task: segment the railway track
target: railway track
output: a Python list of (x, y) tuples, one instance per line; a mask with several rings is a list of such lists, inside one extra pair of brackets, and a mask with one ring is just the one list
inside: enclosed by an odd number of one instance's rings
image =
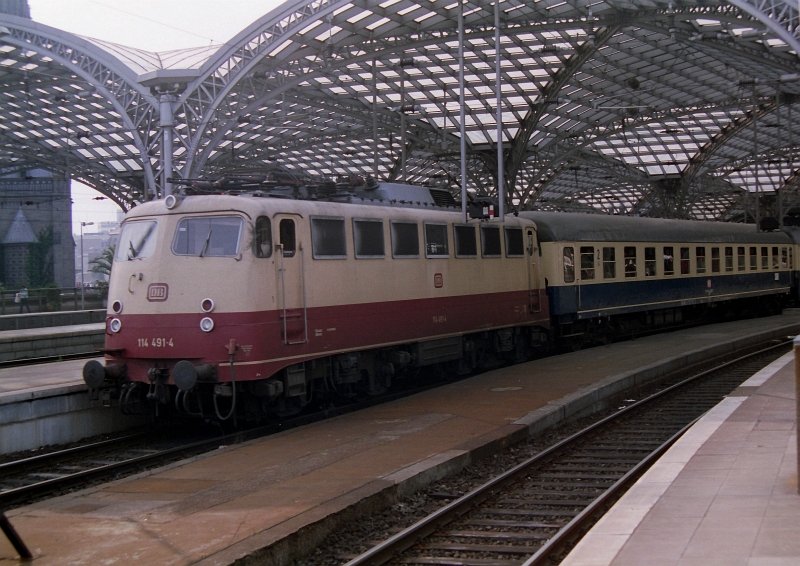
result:
[(632, 403), (507, 470), (347, 562), (347, 566), (390, 564), (425, 564), (471, 566), (534, 565), (557, 564), (564, 554), (619, 496), (698, 418), (759, 369), (791, 347), (786, 341), (684, 378), (637, 402)]

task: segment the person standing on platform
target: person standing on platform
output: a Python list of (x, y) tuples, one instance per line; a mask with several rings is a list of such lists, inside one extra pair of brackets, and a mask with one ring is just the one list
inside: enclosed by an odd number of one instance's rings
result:
[(22, 287), (17, 294), (19, 299), (19, 313), (23, 313), (23, 308), (29, 313), (31, 312), (28, 300), (29, 298), (29, 293), (27, 287)]

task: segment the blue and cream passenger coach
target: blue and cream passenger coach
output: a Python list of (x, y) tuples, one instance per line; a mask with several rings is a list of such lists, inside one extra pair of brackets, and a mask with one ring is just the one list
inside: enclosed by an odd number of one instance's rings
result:
[(536, 221), (542, 257), (553, 324), (561, 336), (595, 333), (604, 325), (613, 325), (617, 331), (636, 331), (701, 318), (707, 313), (724, 309), (737, 316), (750, 312), (778, 312), (790, 289), (793, 244), (790, 237), (782, 231), (758, 232), (755, 225), (567, 213), (523, 212), (519, 216)]

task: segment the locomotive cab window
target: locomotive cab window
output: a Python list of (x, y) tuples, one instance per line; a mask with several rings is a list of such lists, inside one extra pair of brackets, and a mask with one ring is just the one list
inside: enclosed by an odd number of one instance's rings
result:
[(482, 255), (485, 257), (500, 257), (501, 255), (500, 228), (496, 226), (481, 226)]
[(449, 257), (449, 252), (447, 226), (446, 224), (428, 224), (424, 224), (426, 255), (428, 257)]
[(129, 221), (123, 225), (116, 250), (115, 257), (115, 261), (127, 261), (144, 259), (152, 255), (155, 248), (155, 235), (157, 223), (154, 221)]
[(506, 252), (506, 257), (519, 257), (524, 256), (525, 252), (524, 248), (523, 231), (519, 228), (512, 228), (506, 227), (505, 230)]
[(243, 224), (242, 218), (237, 216), (214, 216), (210, 217), (188, 217), (180, 220), (172, 244), (172, 250), (174, 254), (202, 257), (232, 257), (237, 255), (239, 247), (239, 241)]
[(400, 222), (392, 222), (391, 226), (392, 244), (392, 248), (393, 256), (397, 258), (415, 258), (419, 256), (419, 238), (418, 227), (416, 223)]
[(472, 225), (455, 225), (454, 230), (456, 250), (456, 257), (477, 257), (477, 244), (475, 230)]
[(385, 256), (385, 252), (383, 222), (380, 220), (364, 219), (353, 219), (355, 254), (356, 258), (381, 258)]
[(269, 218), (264, 216), (259, 216), (256, 220), (254, 231), (253, 246), (253, 252), (256, 257), (261, 258), (267, 258), (271, 257), (272, 251), (272, 245), (271, 222)]
[(319, 258), (338, 259), (346, 257), (345, 221), (341, 218), (321, 217), (311, 217), (311, 224), (313, 258)]

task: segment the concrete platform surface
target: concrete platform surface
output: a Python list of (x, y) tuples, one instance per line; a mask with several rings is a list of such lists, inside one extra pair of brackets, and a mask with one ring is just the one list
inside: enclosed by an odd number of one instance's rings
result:
[(696, 423), (617, 503), (562, 562), (562, 566), (793, 566), (800, 564), (800, 499), (798, 481), (795, 367), (794, 353), (790, 353), (755, 375)]
[[(465, 465), (489, 446), (528, 436), (532, 430), (593, 404), (603, 391), (613, 391), (617, 384), (635, 377), (664, 371), (665, 362), (702, 358), (712, 349), (733, 354), (739, 346), (733, 340), (753, 335), (787, 336), (800, 332), (800, 313), (793, 311), (780, 316), (696, 328), (543, 359), (487, 373), (400, 400), (217, 451), (192, 460), (7, 512), (9, 519), (34, 554), (36, 564), (227, 564), (291, 537), (294, 545), (314, 545), (322, 529), (316, 529), (331, 516), (367, 501), (386, 502)], [(16, 563), (16, 556), (9, 543), (0, 536), (0, 564)]]

